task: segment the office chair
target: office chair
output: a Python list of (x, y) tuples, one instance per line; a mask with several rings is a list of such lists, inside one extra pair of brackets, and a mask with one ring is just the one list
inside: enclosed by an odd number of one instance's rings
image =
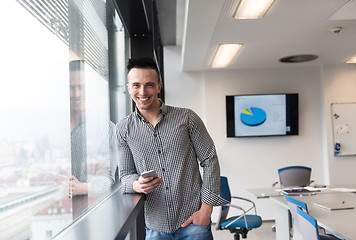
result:
[(301, 207), (297, 206), (296, 209), (298, 220), (299, 230), (300, 228), (301, 234), (301, 238), (298, 239), (309, 240), (335, 240), (339, 239), (332, 235), (320, 235), (319, 232), (317, 220), (304, 211)]
[(299, 207), (304, 211), (307, 213), (308, 213), (307, 204), (299, 200), (293, 198), (287, 195), (285, 195), (286, 200), (291, 214), (291, 223), (293, 231), (293, 239), (301, 239), (301, 235), (297, 221), (298, 221), (297, 211), (297, 207)]
[[(289, 166), (282, 168), (278, 169), (279, 181), (281, 187), (302, 187), (309, 186), (312, 181), (310, 180), (311, 174), (311, 168), (303, 166)], [(272, 185), (274, 186), (279, 182), (277, 182)]]
[[(251, 203), (251, 207), (246, 210), (239, 206), (231, 204), (221, 206), (220, 214), (218, 218), (216, 229), (219, 230), (223, 230), (227, 229), (232, 233), (234, 233), (234, 240), (239, 240), (240, 236), (245, 239), (247, 236), (248, 231), (252, 230), (252, 229), (260, 227), (262, 225), (262, 221), (261, 217), (257, 215), (257, 211), (254, 202), (250, 200), (245, 198), (232, 196), (230, 191), (227, 178), (221, 175), (220, 180), (220, 196), (231, 203), (231, 199), (236, 199), (247, 202)], [(230, 207), (236, 208), (242, 212), (241, 215), (234, 216), (227, 218), (228, 213)], [(253, 210), (254, 208), (254, 214), (246, 214)]]
[[(303, 166), (289, 166), (278, 169), (279, 181), (281, 187), (304, 187), (310, 185), (311, 181), (310, 182), (311, 172), (311, 168)], [(272, 230), (276, 232), (275, 226), (272, 226)], [(278, 183), (278, 182), (274, 182), (273, 187), (275, 187)], [(292, 222), (292, 219), (289, 220)]]

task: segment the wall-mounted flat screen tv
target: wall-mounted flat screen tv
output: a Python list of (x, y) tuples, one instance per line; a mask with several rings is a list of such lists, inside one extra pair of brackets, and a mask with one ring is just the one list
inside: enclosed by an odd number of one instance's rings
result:
[(238, 95), (226, 96), (226, 106), (227, 128), (227, 137), (238, 137), (261, 136), (273, 136), (298, 135), (299, 130), (298, 127), (298, 93), (288, 94), (274, 94)]

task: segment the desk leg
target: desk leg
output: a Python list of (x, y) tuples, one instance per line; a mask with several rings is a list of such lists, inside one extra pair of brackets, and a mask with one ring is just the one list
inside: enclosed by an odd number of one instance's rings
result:
[(275, 203), (275, 218), (276, 236), (276, 240), (289, 240), (290, 238), (290, 231), (289, 214), (289, 210), (279, 204)]

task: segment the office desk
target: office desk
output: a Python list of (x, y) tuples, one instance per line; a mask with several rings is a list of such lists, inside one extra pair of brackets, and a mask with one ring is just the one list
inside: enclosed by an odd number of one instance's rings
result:
[[(259, 199), (273, 197), (282, 197), (281, 190), (280, 188), (271, 187), (268, 187), (264, 188), (256, 188), (248, 189), (246, 190), (255, 196)], [(335, 185), (329, 186), (325, 188), (319, 188), (322, 190), (317, 194), (324, 193), (343, 193), (343, 191), (352, 191), (356, 192), (356, 185), (354, 184), (350, 184), (346, 185)], [(310, 189), (315, 189), (311, 187)], [(336, 190), (340, 189), (339, 190), (339, 191)]]
[[(319, 225), (341, 239), (356, 239), (356, 230), (355, 225), (356, 213), (356, 194), (352, 193), (334, 192), (323, 192), (325, 193), (308, 196), (295, 196), (294, 198), (307, 203), (309, 214), (317, 219)], [(288, 206), (284, 197), (272, 197), (271, 199), (275, 202), (276, 216), (276, 240), (284, 239), (282, 240), (290, 239), (289, 232), (289, 213)], [(315, 202), (334, 202), (336, 201), (345, 202), (354, 206), (355, 208), (350, 210), (337, 210), (329, 211), (321, 208), (314, 205)]]

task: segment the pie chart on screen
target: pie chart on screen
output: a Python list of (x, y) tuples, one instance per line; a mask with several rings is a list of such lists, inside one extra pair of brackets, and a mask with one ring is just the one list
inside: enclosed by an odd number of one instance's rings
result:
[(240, 115), (240, 119), (242, 123), (248, 126), (257, 126), (262, 124), (266, 121), (266, 117), (267, 117), (266, 113), (263, 109), (254, 107), (250, 107), (243, 110)]

